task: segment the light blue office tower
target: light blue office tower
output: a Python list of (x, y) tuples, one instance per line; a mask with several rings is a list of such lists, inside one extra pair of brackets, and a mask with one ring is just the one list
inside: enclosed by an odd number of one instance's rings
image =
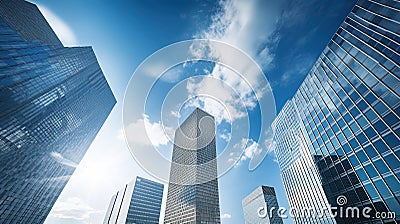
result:
[[(400, 84), (400, 2), (392, 0), (359, 0), (355, 6), (329, 42), (292, 99), (287, 102), (273, 124), (276, 155), (282, 172), (282, 178), (291, 208), (300, 209), (306, 205), (321, 208), (329, 206), (338, 207), (357, 207), (360, 211), (367, 207), (372, 209), (369, 217), (352, 218), (348, 216), (340, 216), (330, 219), (295, 218), (296, 223), (395, 223), (400, 221), (400, 140)], [(397, 214), (397, 218), (377, 216), (378, 214), (393, 212)]]
[(129, 224), (154, 224), (159, 223), (160, 214), (164, 185), (160, 183), (137, 176), (135, 181), (125, 185), (124, 188), (117, 192), (117, 194), (113, 195), (103, 223), (106, 224), (122, 223)]
[(42, 15), (36, 5), (20, 0), (0, 0), (0, 223), (43, 223), (52, 207), (112, 109), (116, 101), (98, 63), (95, 55), (91, 47), (64, 47)]

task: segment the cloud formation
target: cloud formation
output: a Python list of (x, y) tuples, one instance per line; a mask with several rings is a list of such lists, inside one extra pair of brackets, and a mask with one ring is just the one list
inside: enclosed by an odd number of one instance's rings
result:
[(220, 217), (223, 219), (230, 219), (231, 218), (231, 214), (225, 213)]
[[(161, 145), (167, 145), (169, 141), (168, 137), (173, 135), (166, 135), (164, 131), (168, 133), (172, 133), (173, 131), (171, 128), (163, 126), (160, 122), (156, 122), (152, 123), (149, 119), (149, 115), (143, 114), (143, 118), (139, 119), (125, 127), (125, 129), (130, 129), (125, 133), (135, 133), (135, 135), (126, 136), (128, 141), (134, 145), (145, 146), (153, 145), (157, 147)], [(121, 137), (123, 134), (123, 130), (121, 130)]]
[(231, 152), (230, 157), (227, 162), (230, 163), (235, 163), (235, 167), (239, 167), (245, 161), (250, 160), (249, 166), (249, 170), (254, 170), (263, 160), (267, 155), (274, 153), (274, 147), (273, 136), (270, 128), (265, 133), (265, 138), (264, 142), (260, 143), (250, 138), (244, 138), (238, 143), (234, 145), (234, 149), (246, 148), (245, 149), (239, 160), (235, 161), (235, 159), (238, 155), (236, 154), (241, 151), (235, 150)]
[[(280, 40), (280, 30), (282, 22), (287, 14), (283, 14), (282, 8), (280, 3), (267, 3), (264, 1), (250, 1), (228, 0), (219, 2), (219, 10), (211, 17), (211, 23), (207, 29), (198, 32), (194, 37), (204, 39), (211, 39), (221, 41), (229, 44), (240, 49), (256, 61), (264, 72), (269, 70), (274, 67), (274, 60), (276, 47)], [(191, 53), (199, 58), (215, 58), (215, 60), (228, 61), (238, 67), (241, 74), (236, 73), (226, 66), (216, 63), (214, 67), (208, 76), (220, 80), (224, 85), (204, 79), (198, 82), (188, 81), (187, 90), (192, 97), (198, 95), (217, 92), (219, 97), (219, 103), (213, 99), (200, 97), (193, 101), (189, 105), (202, 108), (213, 115), (218, 123), (224, 120), (230, 123), (248, 116), (247, 112), (254, 109), (263, 96), (272, 91), (268, 82), (266, 87), (257, 84), (261, 83), (260, 78), (265, 79), (264, 75), (253, 69), (240, 57), (235, 58), (234, 56), (220, 54), (208, 46), (194, 46)], [(238, 148), (246, 148), (243, 154), (236, 166), (249, 159), (257, 158), (250, 163), (252, 168), (259, 164), (265, 156), (271, 152), (271, 138), (262, 138), (262, 142), (258, 142), (252, 139), (236, 139), (240, 142), (235, 145)], [(238, 150), (231, 159), (237, 158)], [(229, 57), (229, 60), (222, 60), (223, 57)]]
[(87, 223), (84, 221), (89, 221), (90, 217), (92, 214), (100, 212), (95, 210), (91, 207), (85, 202), (81, 199), (77, 197), (71, 197), (69, 198), (68, 198), (64, 201), (57, 201), (57, 202), (52, 209), (52, 211), (50, 214), (51, 217), (62, 219), (69, 219), (76, 220), (73, 222), (78, 223)]
[(262, 152), (262, 149), (258, 143), (252, 139), (248, 138), (243, 138), (240, 142), (234, 145), (234, 149), (240, 149), (245, 148), (245, 149), (239, 160), (236, 161), (235, 159), (237, 155), (234, 153), (238, 152), (242, 152), (241, 151), (235, 150), (237, 152), (231, 152), (230, 156), (231, 156), (228, 160), (229, 163), (235, 163), (235, 167), (239, 167), (243, 162), (254, 157), (258, 155)]
[[(219, 9), (211, 18), (211, 23), (207, 29), (199, 31), (194, 37), (204, 39), (211, 39), (224, 42), (240, 49), (258, 62), (265, 71), (273, 66), (274, 50), (279, 40), (279, 26), (280, 14), (279, 5), (270, 5), (266, 8), (263, 1), (251, 1), (229, 0), (220, 2)], [(229, 57), (229, 61), (239, 67), (243, 74), (237, 74), (225, 66), (216, 63), (209, 76), (223, 81), (226, 85), (214, 86), (207, 79), (196, 83), (192, 82), (188, 84), (188, 91), (192, 96), (201, 92), (205, 93), (218, 91), (219, 95), (224, 96), (220, 99), (225, 108), (222, 107), (213, 100), (209, 99), (199, 99), (198, 102), (194, 101), (192, 107), (203, 105), (203, 109), (213, 114), (217, 120), (225, 120), (229, 122), (245, 117), (246, 114), (243, 108), (238, 107), (238, 101), (242, 102), (246, 108), (252, 110), (257, 104), (257, 102), (266, 92), (271, 91), (270, 86), (257, 86), (258, 80), (264, 76), (243, 61), (243, 57), (235, 57), (231, 55), (224, 55), (214, 51), (210, 47), (205, 44), (205, 46), (192, 46), (192, 54), (198, 58), (214, 58)], [(235, 90), (237, 95), (233, 94), (232, 88)]]
[(267, 8), (264, 1), (260, 0), (252, 1), (229, 0), (227, 1), (221, 1), (220, 4), (219, 11), (211, 17), (212, 22), (207, 29), (199, 32), (195, 37), (199, 38), (219, 40), (230, 44), (237, 47), (255, 59), (264, 69), (268, 69), (272, 64), (274, 56), (273, 52), (276, 45), (279, 41), (279, 28), (280, 14), (279, 5), (269, 4)]

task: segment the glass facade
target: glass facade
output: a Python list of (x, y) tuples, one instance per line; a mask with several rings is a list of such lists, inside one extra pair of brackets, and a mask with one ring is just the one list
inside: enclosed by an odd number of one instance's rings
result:
[(43, 223), (56, 200), (112, 109), (116, 101), (101, 70), (93, 51), (90, 47), (82, 47), (64, 48), (36, 6), (24, 1), (0, 1), (0, 170), (0, 223)]
[(321, 212), (322, 217), (306, 216), (299, 216), (293, 217), (295, 223), (313, 223), (332, 224), (336, 223), (335, 221), (324, 208), (329, 208), (329, 203), (323, 189), (318, 170), (308, 149), (309, 143), (307, 135), (302, 130), (298, 114), (292, 101), (288, 101), (276, 118), (272, 125), (274, 134), (275, 154), (280, 167), (282, 180), (288, 199), (291, 208), (300, 211), (305, 208), (314, 208)]
[(162, 184), (151, 181), (143, 178), (137, 177), (128, 212), (126, 223), (132, 224), (139, 223), (158, 223), (159, 219), (162, 199), (164, 186)]
[[(182, 124), (175, 134), (175, 141), (172, 158), (166, 208), (164, 223), (220, 223), (219, 195), (218, 190), (217, 168), (216, 157), (215, 130), (214, 118), (207, 113), (197, 108)], [(206, 117), (212, 118), (212, 123), (203, 122), (200, 129), (200, 121)], [(205, 139), (211, 139), (211, 142), (204, 143)], [(186, 142), (188, 138), (193, 139), (193, 141)], [(200, 130), (202, 131), (200, 136), (199, 138)]]
[(138, 224), (154, 224), (159, 223), (160, 212), (163, 194), (164, 185), (141, 177), (137, 177), (135, 182), (128, 184), (114, 196), (112, 196), (111, 201), (104, 220), (104, 224), (115, 223)]
[[(282, 110), (274, 124), (283, 128), (275, 128), (275, 138), (277, 145), (276, 153), (282, 170), (282, 176), (290, 205), (294, 207), (301, 196), (302, 190), (293, 194), (290, 189), (301, 187), (301, 183), (294, 181), (305, 176), (299, 177), (300, 173), (285, 175), (286, 157), (283, 153), (292, 151), (290, 147), (283, 146), (283, 141), (290, 145), (304, 137), (305, 150), (300, 157), (312, 157), (312, 161), (318, 172), (318, 178), (312, 180), (317, 186), (321, 186), (329, 204), (333, 206), (341, 206), (336, 202), (339, 196), (347, 197), (346, 207), (372, 208), (371, 217), (354, 219), (347, 217), (336, 217), (336, 223), (394, 223), (400, 221), (400, 145), (400, 106), (399, 102), (400, 90), (399, 80), (400, 76), (400, 3), (392, 0), (377, 1), (369, 0), (359, 0), (328, 44), (293, 98), (283, 107), (292, 109)], [(286, 134), (291, 132), (285, 128), (286, 119), (294, 119), (294, 134)], [(389, 211), (397, 213), (397, 218), (383, 218), (378, 215)]]
[[(274, 188), (266, 186), (260, 186), (245, 198), (242, 201), (242, 205), (244, 214), (245, 224), (263, 223), (278, 224), (283, 224), (282, 218), (278, 216), (277, 212), (279, 208)], [(263, 208), (262, 211), (258, 209)]]

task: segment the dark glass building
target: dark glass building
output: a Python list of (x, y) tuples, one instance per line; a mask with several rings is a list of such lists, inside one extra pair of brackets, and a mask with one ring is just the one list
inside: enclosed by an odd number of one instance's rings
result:
[(36, 5), (20, 0), (0, 0), (0, 223), (43, 223), (56, 200), (112, 109), (116, 102), (112, 92), (104, 76), (93, 51), (90, 47), (64, 47), (42, 15)]
[(260, 186), (242, 200), (242, 206), (244, 214), (245, 223), (248, 224), (262, 223), (279, 224), (283, 224), (282, 218), (278, 216), (278, 211), (279, 207), (276, 196), (275, 191), (273, 187), (265, 186)]
[[(274, 136), (276, 143), (276, 153), (281, 168), (283, 181), (291, 206), (296, 207), (305, 201), (311, 200), (303, 195), (313, 194), (311, 188), (304, 188), (303, 185), (314, 184), (319, 192), (321, 187), (322, 193), (319, 203), (336, 207), (356, 207), (361, 211), (366, 207), (371, 208), (370, 217), (351, 218), (347, 216), (334, 218), (337, 223), (395, 223), (400, 221), (400, 118), (400, 87), (399, 83), (400, 73), (400, 2), (392, 0), (377, 1), (369, 0), (359, 0), (355, 6), (334, 35), (294, 96), (284, 107), (274, 122)], [(380, 216), (386, 212), (395, 212), (398, 218)], [(308, 171), (296, 163), (309, 167)], [(339, 201), (340, 197), (347, 200)], [(307, 159), (300, 163), (302, 158)], [(302, 220), (296, 220), (299, 224)]]
[(104, 224), (118, 223), (135, 224), (154, 224), (159, 223), (160, 212), (163, 194), (164, 185), (141, 177), (137, 177), (135, 182), (128, 184), (114, 196), (112, 196), (110, 204), (105, 217)]
[(215, 126), (214, 117), (198, 108), (193, 111), (193, 112), (181, 125), (175, 133), (175, 139), (173, 151), (165, 214), (164, 223), (220, 223), (219, 195), (218, 190), (215, 132)]

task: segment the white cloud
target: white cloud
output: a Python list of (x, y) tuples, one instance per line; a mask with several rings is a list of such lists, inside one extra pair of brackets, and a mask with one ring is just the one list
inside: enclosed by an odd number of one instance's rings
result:
[(231, 136), (231, 134), (229, 133), (221, 133), (220, 132), (219, 137), (226, 142), (228, 142), (230, 140)]
[(249, 170), (253, 170), (255, 169), (261, 164), (265, 157), (269, 155), (274, 153), (274, 149), (275, 145), (273, 139), (273, 132), (271, 128), (268, 128), (265, 132), (263, 138), (264, 139), (262, 143), (262, 144), (259, 145), (261, 151), (250, 158), (249, 166)]
[[(125, 133), (135, 133), (135, 135), (131, 135), (127, 136), (128, 142), (138, 145), (145, 145), (147, 146), (151, 144), (155, 146), (166, 145), (168, 144), (169, 140), (167, 136), (172, 136), (173, 129), (163, 126), (160, 122), (156, 122), (152, 123), (149, 119), (149, 115), (143, 114), (143, 118), (139, 119), (125, 127), (125, 129), (130, 129)], [(121, 134), (123, 134), (122, 131), (121, 129)]]
[[(252, 139), (248, 139), (244, 138), (238, 143), (233, 146), (236, 150), (232, 151), (228, 160), (229, 163), (235, 163), (235, 167), (239, 167), (244, 161), (250, 160), (249, 167), (250, 170), (254, 170), (263, 160), (267, 155), (274, 153), (274, 147), (273, 136), (270, 128), (265, 133), (265, 139), (263, 143), (259, 143)], [(236, 153), (241, 151), (236, 149), (241, 149), (245, 148), (239, 160), (237, 161), (233, 160), (239, 155)]]
[(177, 111), (171, 110), (171, 115), (176, 118), (180, 118), (181, 116), (182, 115), (178, 112), (180, 111)]
[(248, 145), (245, 150), (244, 153), (241, 158), (242, 161), (252, 158), (257, 155), (261, 153), (262, 149), (257, 142), (251, 139), (248, 139)]
[(91, 215), (95, 213), (102, 212), (100, 211), (96, 211), (85, 202), (81, 199), (77, 197), (72, 197), (68, 198), (64, 201), (57, 201), (57, 202), (52, 209), (50, 216), (54, 218), (65, 219), (71, 219), (82, 222), (83, 221), (87, 221), (89, 220)]
[(223, 219), (230, 219), (231, 218), (231, 214), (225, 213), (220, 217)]
[(235, 46), (241, 49), (255, 59), (265, 68), (270, 67), (274, 56), (272, 48), (273, 49), (279, 40), (278, 25), (281, 15), (277, 5), (270, 4), (265, 6), (266, 2), (261, 0), (255, 1), (227, 0), (229, 1), (221, 1), (219, 12), (212, 17), (212, 22), (208, 29), (198, 33), (195, 37), (220, 40)]
[[(240, 149), (245, 148), (245, 149), (239, 160), (235, 161), (234, 158), (238, 157), (235, 153), (231, 153), (230, 156), (231, 156), (228, 160), (229, 163), (233, 163), (236, 162), (234, 167), (239, 167), (243, 162), (256, 156), (260, 154), (263, 150), (263, 149), (257, 142), (252, 139), (243, 138), (240, 142), (234, 145), (234, 149)], [(237, 152), (242, 152), (239, 150), (234, 150)]]
[(264, 143), (264, 148), (267, 154), (274, 153), (274, 149), (275, 145), (273, 139), (273, 134), (272, 129), (268, 129), (265, 134), (266, 136)]
[(147, 64), (143, 64), (143, 67), (142, 67), (144, 74), (150, 77), (157, 78), (159, 77), (159, 80), (169, 83), (174, 83), (178, 81), (183, 71), (183, 69), (186, 65), (184, 64), (175, 66), (170, 68), (166, 60), (162, 58), (158, 59), (160, 60), (153, 60), (152, 63)]
[(59, 152), (52, 151), (50, 154), (56, 161), (64, 165), (69, 166), (75, 168), (79, 165), (78, 164), (70, 160), (65, 158), (62, 154), (58, 153)]
[(77, 40), (75, 35), (71, 28), (65, 22), (49, 9), (43, 6), (38, 5), (38, 7), (43, 15), (54, 31), (55, 32), (62, 43), (67, 46), (70, 45), (77, 45)]
[[(221, 41), (243, 50), (247, 54), (258, 62), (265, 71), (271, 68), (274, 56), (274, 50), (279, 40), (279, 21), (281, 15), (277, 5), (265, 5), (265, 1), (251, 1), (229, 0), (220, 2), (220, 9), (211, 18), (211, 23), (207, 29), (199, 32), (193, 37), (197, 38), (208, 39)], [(194, 95), (201, 93), (213, 93), (218, 92), (219, 99), (225, 108), (220, 106), (215, 100), (199, 98), (199, 102), (193, 101), (193, 106), (203, 105), (201, 108), (214, 115), (217, 121), (225, 120), (231, 122), (237, 119), (244, 118), (247, 114), (245, 110), (254, 108), (259, 100), (271, 90), (269, 84), (260, 79), (265, 79), (264, 75), (254, 66), (247, 61), (243, 60), (243, 56), (224, 55), (225, 52), (217, 52), (206, 41), (191, 45), (191, 51), (192, 55), (197, 58), (213, 58), (217, 61), (223, 61), (230, 65), (235, 65), (240, 74), (237, 74), (225, 66), (218, 64), (215, 65), (209, 76), (218, 79), (222, 80), (225, 85), (211, 84), (207, 79), (196, 83), (192, 82), (188, 84), (188, 92)], [(243, 104), (246, 108), (241, 108), (239, 104)]]
[(220, 79), (215, 79), (208, 77), (210, 78), (204, 78), (199, 81), (194, 79), (189, 79), (187, 83), (187, 89), (189, 97), (193, 99), (185, 106), (199, 107), (211, 114), (215, 117), (217, 124), (219, 124), (224, 120), (230, 123), (237, 119), (243, 118), (247, 115), (243, 104), (237, 92), (233, 91), (233, 89)]

